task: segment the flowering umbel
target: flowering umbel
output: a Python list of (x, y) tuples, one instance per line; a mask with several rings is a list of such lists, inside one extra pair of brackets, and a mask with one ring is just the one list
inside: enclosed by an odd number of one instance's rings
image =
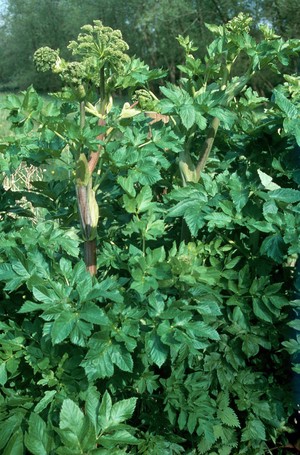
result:
[(78, 36), (76, 41), (71, 41), (68, 46), (73, 56), (77, 57), (79, 61), (73, 61), (69, 62), (59, 57), (59, 50), (54, 50), (48, 47), (43, 47), (37, 50), (34, 55), (34, 62), (38, 71), (44, 72), (49, 70), (59, 75), (65, 85), (76, 89), (86, 83), (92, 83), (95, 87), (100, 87), (104, 78), (107, 88), (111, 87), (116, 78), (123, 72), (125, 64), (129, 62), (130, 58), (126, 53), (128, 46), (126, 42), (122, 39), (122, 35), (120, 31), (104, 26), (101, 21), (97, 20), (93, 25), (85, 25), (81, 28), (82, 32)]

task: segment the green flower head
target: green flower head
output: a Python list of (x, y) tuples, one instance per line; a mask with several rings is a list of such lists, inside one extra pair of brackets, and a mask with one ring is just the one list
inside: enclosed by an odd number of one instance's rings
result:
[(66, 65), (62, 70), (60, 75), (62, 80), (68, 85), (78, 86), (81, 85), (86, 75), (85, 70), (85, 68), (83, 64), (79, 62), (70, 62), (66, 64)]
[(59, 52), (59, 50), (54, 50), (49, 47), (41, 47), (34, 53), (33, 60), (36, 67), (37, 71), (41, 72), (45, 72), (51, 70), (53, 71), (60, 61)]
[(82, 32), (78, 36), (77, 41), (71, 41), (68, 47), (71, 51), (73, 55), (79, 55), (86, 66), (87, 73), (90, 74), (92, 79), (96, 79), (92, 75), (100, 69), (105, 66), (118, 73), (122, 71), (124, 64), (129, 61), (129, 57), (126, 53), (128, 46), (126, 42), (122, 38), (122, 33), (118, 30), (113, 30), (112, 28), (103, 26), (102, 22), (98, 20), (94, 21), (94, 25), (86, 25), (82, 27)]

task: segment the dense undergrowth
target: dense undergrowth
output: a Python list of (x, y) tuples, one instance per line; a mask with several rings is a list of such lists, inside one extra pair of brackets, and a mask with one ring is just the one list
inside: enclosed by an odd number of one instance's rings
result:
[[(296, 318), (299, 302), (295, 298), (295, 264), (299, 253), (300, 163), (299, 77), (287, 75), (270, 100), (258, 96), (249, 85), (252, 75), (266, 64), (275, 69), (297, 55), (300, 45), (296, 40), (285, 42), (262, 26), (263, 37), (258, 45), (246, 31), (250, 19), (240, 16), (224, 27), (208, 26), (215, 35), (204, 62), (193, 57), (194, 45), (186, 38), (178, 37), (186, 53), (186, 64), (180, 67), (183, 76), (178, 85), (162, 85), (159, 100), (147, 88), (151, 79), (163, 77), (163, 72), (150, 70), (139, 60), (114, 61), (119, 55), (104, 52), (107, 47), (116, 51), (106, 37), (122, 39), (98, 23), (87, 27), (72, 49), (81, 59), (77, 64), (61, 61), (55, 51), (44, 48), (36, 57), (41, 68), (58, 71), (67, 88), (45, 101), (32, 87), (20, 95), (10, 95), (1, 103), (8, 111), (14, 134), (1, 139), (2, 177), (13, 174), (22, 161), (44, 170), (42, 180), (32, 181), (29, 190), (7, 189), (0, 194), (0, 277), (1, 283), (0, 364), (0, 449), (4, 455), (155, 454), (244, 454), (285, 453), (288, 419), (296, 406), (291, 378), (300, 372), (296, 357), (299, 352), (299, 322)], [(97, 270), (90, 268), (82, 253), (83, 243), (97, 241)], [(121, 107), (112, 106), (110, 95), (123, 88), (134, 101)], [(247, 73), (234, 77), (234, 61), (241, 56), (248, 59)], [(96, 152), (99, 160), (93, 173), (89, 165)], [(90, 48), (102, 53), (97, 61)], [(85, 191), (85, 206), (77, 195)], [(81, 231), (78, 222), (78, 210), (81, 218)], [(99, 90), (103, 97), (96, 103)]]

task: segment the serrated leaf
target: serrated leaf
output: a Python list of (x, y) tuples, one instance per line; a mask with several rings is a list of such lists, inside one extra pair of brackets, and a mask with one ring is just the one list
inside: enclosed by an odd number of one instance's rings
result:
[(283, 239), (280, 234), (276, 234), (266, 237), (263, 241), (260, 249), (260, 253), (272, 259), (279, 264), (282, 263), (285, 253), (285, 249), (286, 249), (284, 240)]
[(0, 385), (4, 386), (7, 381), (8, 377), (7, 376), (6, 365), (3, 361), (0, 365)]
[(218, 416), (224, 424), (229, 426), (232, 427), (240, 427), (240, 424), (237, 416), (235, 412), (232, 408), (228, 407), (226, 407), (222, 409), (219, 409), (218, 414)]
[(186, 129), (190, 129), (194, 124), (196, 119), (196, 116), (195, 109), (192, 104), (183, 104), (179, 109), (179, 115), (182, 122)]
[(195, 114), (195, 122), (199, 128), (201, 130), (205, 130), (205, 129), (207, 126), (207, 121), (206, 119), (200, 112), (196, 111)]
[(273, 321), (272, 313), (267, 309), (262, 301), (255, 298), (253, 300), (253, 310), (255, 315), (260, 319), (267, 322), (272, 323)]
[(91, 302), (88, 302), (84, 304), (79, 312), (79, 318), (91, 323), (99, 325), (110, 325), (110, 321), (109, 319), (102, 309), (95, 304)]
[(99, 378), (111, 377), (114, 373), (114, 365), (112, 361), (111, 356), (112, 346), (106, 342), (103, 345), (102, 349), (93, 349), (89, 351), (85, 359), (80, 364), (84, 369), (89, 381), (92, 381)]
[(100, 403), (100, 394), (95, 386), (89, 386), (86, 397), (85, 406), (86, 415), (88, 416), (93, 425), (97, 433), (98, 431), (98, 415)]
[(142, 189), (136, 198), (137, 210), (140, 214), (141, 213), (147, 210), (152, 205), (151, 200), (152, 202), (152, 192), (150, 187), (146, 185)]
[[(119, 431), (115, 431), (112, 435), (107, 435), (101, 436), (98, 440), (101, 445), (107, 445), (108, 449), (110, 447), (112, 443), (117, 444), (115, 443), (122, 444), (138, 444), (139, 440), (134, 436), (126, 430), (117, 430)], [(122, 454), (124, 453), (123, 451)]]
[(21, 414), (13, 414), (13, 415), (9, 417), (1, 422), (0, 443), (0, 449), (3, 449), (7, 443), (13, 433), (19, 428), (21, 424), (23, 419), (23, 415)]
[(48, 404), (52, 402), (53, 398), (56, 394), (57, 393), (56, 390), (50, 390), (45, 392), (44, 396), (35, 407), (34, 410), (34, 412), (38, 414), (44, 410), (48, 405)]
[(191, 412), (190, 414), (189, 412), (187, 423), (187, 428), (190, 434), (193, 434), (195, 430), (198, 420), (198, 415), (195, 413)]
[(206, 338), (216, 341), (220, 339), (220, 337), (216, 329), (215, 329), (204, 322), (203, 321), (199, 321), (191, 324), (192, 329), (197, 337)]
[(134, 412), (136, 406), (137, 398), (131, 398), (123, 400), (122, 400), (116, 403), (112, 406), (111, 412), (110, 421), (112, 425), (117, 425), (131, 418)]
[(242, 441), (253, 440), (251, 439), (261, 440), (265, 440), (266, 436), (265, 427), (261, 420), (257, 419), (251, 419), (247, 424), (246, 429), (243, 431), (242, 436)]
[(54, 322), (51, 331), (51, 337), (53, 344), (57, 344), (61, 342), (67, 338), (70, 334), (75, 325), (78, 318), (78, 316), (70, 311), (64, 311), (66, 312), (61, 313), (58, 317)]
[(59, 298), (53, 290), (48, 288), (44, 286), (33, 286), (32, 292), (36, 300), (45, 303), (50, 304), (54, 304), (54, 303), (59, 301), (60, 299)]
[(12, 435), (2, 454), (3, 455), (23, 455), (24, 453), (23, 432), (21, 428), (20, 428)]
[(161, 367), (166, 360), (168, 355), (169, 350), (167, 346), (162, 343), (159, 337), (155, 332), (151, 332), (151, 334), (148, 334), (146, 338), (146, 345), (147, 351), (151, 359), (157, 366)]
[(211, 116), (216, 117), (221, 121), (226, 129), (229, 130), (231, 129), (237, 117), (235, 113), (230, 111), (229, 109), (226, 109), (222, 107), (214, 107), (208, 110), (208, 112)]
[(63, 430), (69, 429), (77, 435), (79, 435), (84, 422), (84, 415), (76, 403), (75, 403), (70, 399), (64, 399), (60, 413), (60, 417), (59, 428)]
[(85, 300), (103, 299), (103, 300), (107, 299), (117, 303), (123, 303), (123, 297), (120, 292), (118, 287), (118, 283), (110, 278), (108, 278), (96, 284), (86, 295), (84, 299)]
[(28, 431), (25, 436), (25, 444), (27, 448), (33, 455), (49, 455), (49, 437), (47, 433), (46, 424), (42, 418), (37, 414), (31, 413), (28, 421), (29, 425)]
[(134, 197), (136, 196), (136, 192), (134, 186), (134, 182), (131, 176), (130, 175), (127, 177), (118, 176), (117, 181), (119, 184), (123, 189), (129, 196)]
[(298, 331), (300, 331), (300, 319), (296, 319), (294, 320), (289, 322), (287, 325)]
[(200, 203), (197, 211), (197, 207), (189, 208), (185, 211), (184, 218), (192, 236), (196, 236), (198, 233), (199, 229), (200, 229), (205, 225), (205, 221), (201, 215), (200, 208), (201, 210), (201, 206)]
[(272, 191), (269, 193), (269, 197), (276, 200), (283, 202), (290, 203), (295, 203), (300, 201), (300, 192), (299, 190), (291, 189), (279, 189)]
[(116, 347), (118, 348), (114, 350), (111, 355), (112, 362), (117, 366), (123, 371), (130, 372), (132, 372), (133, 368), (133, 362), (132, 357), (130, 353), (124, 349), (121, 349), (121, 347)]
[(105, 395), (103, 395), (99, 409), (98, 416), (99, 414), (99, 424), (102, 430), (103, 431), (107, 429), (109, 425), (111, 412), (112, 408), (112, 401), (110, 396), (108, 392), (106, 390), (104, 394)]
[(44, 304), (39, 304), (29, 301), (25, 301), (18, 312), (19, 313), (29, 313), (35, 311), (41, 311), (45, 308)]
[(282, 93), (275, 89), (274, 92), (274, 96), (275, 102), (279, 107), (286, 115), (289, 118), (297, 118), (299, 114), (298, 110), (294, 104)]

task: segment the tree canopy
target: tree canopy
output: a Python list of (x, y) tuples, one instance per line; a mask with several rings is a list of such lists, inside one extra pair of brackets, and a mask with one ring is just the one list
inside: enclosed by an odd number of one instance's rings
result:
[[(129, 53), (140, 58), (152, 67), (162, 67), (169, 70), (170, 78), (173, 82), (179, 74), (176, 65), (183, 53), (176, 39), (177, 35), (188, 36), (200, 47), (198, 51), (200, 58), (212, 35), (205, 25), (207, 23), (223, 24), (241, 11), (251, 14), (254, 19), (253, 35), (258, 35), (257, 24), (263, 22), (270, 24), (284, 38), (299, 38), (299, 10), (293, 0), (265, 0), (261, 1), (213, 0), (209, 2), (202, 0), (162, 0), (158, 2), (154, 0), (129, 0), (125, 2), (118, 0), (75, 0), (71, 2), (66, 0), (2, 0), (0, 31), (0, 59), (1, 63), (0, 80), (0, 90), (26, 88), (31, 83), (41, 91), (56, 88), (57, 80), (50, 75), (42, 76), (36, 73), (33, 63), (33, 55), (37, 48), (44, 46), (64, 49), (69, 41), (76, 37), (82, 25), (98, 19), (108, 26), (121, 30), (125, 40), (129, 45)], [(259, 81), (258, 86), (264, 86), (267, 79)], [(293, 72), (297, 70), (296, 63)]]

